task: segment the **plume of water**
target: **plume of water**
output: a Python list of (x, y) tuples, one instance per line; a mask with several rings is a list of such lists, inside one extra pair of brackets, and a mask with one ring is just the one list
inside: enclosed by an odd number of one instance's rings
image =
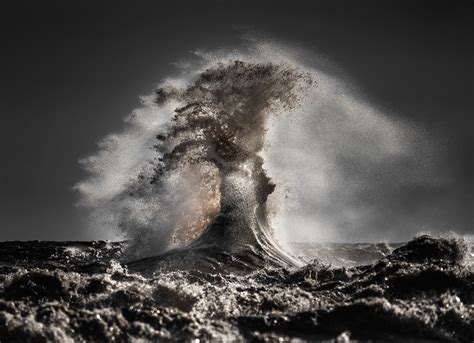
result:
[[(367, 181), (352, 175), (353, 183), (347, 180), (351, 165), (356, 169), (362, 165), (380, 171), (399, 162), (405, 166), (426, 152), (425, 146), (419, 143), (415, 154), (412, 146), (418, 136), (411, 126), (390, 118), (353, 94), (347, 85), (326, 70), (309, 66), (296, 57), (295, 50), (274, 44), (256, 42), (246, 51), (197, 52), (202, 62), (181, 65), (183, 75), (163, 81), (152, 95), (143, 98), (143, 106), (132, 113), (125, 121), (125, 128), (121, 133), (109, 135), (101, 142), (97, 153), (80, 161), (90, 176), (76, 185), (81, 195), (81, 203), (89, 208), (97, 226), (109, 227), (131, 242), (129, 252), (134, 257), (156, 255), (174, 248), (187, 246), (197, 241), (215, 244), (233, 254), (248, 246), (260, 249), (280, 260), (293, 263), (292, 259), (283, 253), (275, 241), (275, 233), (282, 241), (290, 234), (300, 239), (310, 231), (303, 221), (313, 214), (311, 230), (326, 233), (351, 219), (354, 225), (363, 222), (365, 209), (352, 203)], [(401, 183), (412, 175), (413, 168), (399, 169), (395, 179)], [(327, 216), (329, 208), (338, 208), (334, 196), (343, 194), (338, 203), (348, 205), (336, 215)], [(294, 193), (286, 192), (290, 186)]]

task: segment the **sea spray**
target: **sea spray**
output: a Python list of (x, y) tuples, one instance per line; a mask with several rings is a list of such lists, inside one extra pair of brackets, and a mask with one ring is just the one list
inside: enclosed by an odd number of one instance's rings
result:
[(116, 237), (127, 239), (130, 245), (127, 254), (131, 259), (158, 255), (175, 248), (215, 245), (234, 256), (238, 252), (256, 250), (284, 263), (295, 262), (280, 249), (275, 241), (308, 240), (339, 240), (380, 227), (383, 232), (390, 228), (391, 237), (406, 229), (412, 229), (413, 220), (397, 212), (396, 199), (403, 190), (418, 187), (435, 187), (441, 180), (431, 177), (436, 170), (433, 166), (428, 140), (423, 140), (419, 132), (407, 123), (391, 118), (351, 91), (349, 85), (326, 68), (303, 63), (294, 49), (271, 43), (258, 42), (245, 49), (199, 54), (200, 62), (182, 63), (180, 75), (165, 79), (151, 95), (142, 98), (143, 105), (126, 118), (123, 131), (108, 135), (100, 144), (97, 152), (81, 161), (89, 176), (75, 186), (80, 194), (80, 203), (90, 210), (94, 227), (111, 230)]
[[(162, 104), (171, 99), (182, 102), (183, 106), (178, 108), (167, 133), (158, 137), (161, 142), (154, 147), (160, 155), (151, 184), (159, 185), (167, 174), (181, 174), (185, 180), (188, 173), (194, 178), (199, 175), (199, 188), (192, 193), (199, 194), (190, 213), (194, 214), (193, 220), (177, 227), (170, 238), (178, 238), (178, 245), (187, 245), (194, 241), (205, 231), (203, 238), (230, 252), (237, 252), (247, 245), (263, 250), (277, 258), (279, 249), (273, 240), (269, 224), (266, 205), (268, 196), (272, 193), (275, 187), (263, 168), (264, 161), (259, 154), (265, 144), (265, 134), (269, 117), (296, 106), (305, 89), (313, 83), (310, 76), (290, 66), (267, 63), (249, 63), (241, 61), (235, 61), (225, 64), (221, 63), (204, 71), (193, 84), (183, 90), (166, 86), (158, 89), (156, 103)], [(217, 214), (221, 216), (219, 224), (213, 221)]]
[[(249, 246), (259, 249), (279, 260), (289, 262), (290, 258), (283, 253), (272, 238), (266, 206), (267, 199), (275, 187), (266, 173), (260, 153), (264, 145), (269, 117), (294, 108), (312, 82), (310, 75), (290, 65), (270, 63), (254, 63), (235, 60), (217, 64), (207, 69), (186, 86), (179, 87), (171, 83), (157, 89), (153, 104), (162, 109), (171, 102), (176, 107), (171, 120), (156, 133), (156, 142), (152, 145), (155, 155), (139, 173), (137, 181), (129, 183), (112, 198), (113, 202), (120, 201), (122, 205), (117, 212), (118, 224), (131, 242), (130, 251), (148, 254), (158, 254), (176, 247), (188, 246), (199, 238), (233, 253)], [(151, 212), (152, 219), (144, 221), (136, 212), (148, 218)], [(218, 224), (213, 220), (219, 215)], [(137, 211), (141, 207), (146, 211)]]

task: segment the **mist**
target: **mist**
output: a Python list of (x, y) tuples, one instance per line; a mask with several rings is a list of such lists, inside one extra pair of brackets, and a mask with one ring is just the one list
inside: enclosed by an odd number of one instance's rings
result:
[[(208, 66), (220, 61), (241, 59), (248, 61), (283, 63), (297, 67), (311, 75), (316, 84), (305, 95), (301, 105), (291, 113), (282, 113), (271, 117), (264, 150), (261, 154), (265, 162), (264, 167), (276, 185), (276, 191), (270, 195), (268, 206), (275, 235), (280, 242), (307, 241), (401, 241), (409, 239), (421, 231), (445, 231), (451, 228), (431, 225), (433, 218), (429, 201), (416, 195), (436, 191), (449, 186), (448, 171), (443, 166), (443, 151), (434, 138), (421, 127), (384, 108), (370, 102), (358, 88), (356, 83), (336, 66), (320, 58), (316, 53), (279, 42), (250, 38), (241, 47), (208, 52), (196, 50), (190, 58), (174, 63), (178, 71), (157, 86), (172, 84), (178, 86), (186, 84)], [(140, 175), (153, 166), (155, 137), (166, 130), (173, 111), (177, 104), (172, 102), (158, 109), (151, 96), (143, 96), (141, 106), (125, 119), (123, 131), (110, 134), (100, 142), (96, 153), (80, 161), (90, 176), (75, 186), (81, 195), (79, 204), (89, 210), (91, 227), (98, 228), (111, 239), (122, 239), (131, 225), (145, 226), (152, 231), (165, 221), (170, 229), (180, 220), (177, 212), (171, 210), (169, 218), (157, 217), (156, 194), (148, 198), (133, 199), (124, 197), (123, 192), (131, 187)], [(180, 191), (180, 180), (174, 180), (169, 186), (169, 194), (175, 194), (176, 198), (169, 202), (170, 209), (178, 203), (183, 203), (189, 193)], [(128, 223), (123, 223), (125, 209)]]

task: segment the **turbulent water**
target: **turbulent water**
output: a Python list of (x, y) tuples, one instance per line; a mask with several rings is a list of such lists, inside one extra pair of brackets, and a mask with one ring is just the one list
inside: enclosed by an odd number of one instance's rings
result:
[[(214, 271), (195, 268), (183, 270), (171, 265), (166, 257), (154, 263), (159, 270), (155, 273), (135, 273), (133, 264), (118, 263), (123, 257), (123, 243), (91, 242), (0, 242), (0, 340), (7, 342), (127, 341), (138, 340), (173, 341), (177, 340), (254, 341), (320, 340), (327, 341), (367, 340), (472, 342), (474, 338), (474, 276), (472, 266), (473, 250), (462, 241), (450, 238), (434, 238), (422, 236), (406, 244), (352, 244), (298, 245), (301, 257), (311, 261), (300, 267), (263, 267), (248, 273), (225, 272), (217, 267)], [(315, 259), (315, 252), (321, 252), (322, 260)], [(340, 267), (331, 267), (326, 263), (332, 261)]]
[[(344, 165), (362, 163), (367, 170), (376, 170), (378, 181), (387, 176), (392, 184), (404, 185), (405, 180), (417, 180), (406, 171), (385, 173), (381, 166), (409, 166), (415, 149), (420, 155), (425, 147), (420, 143), (412, 150), (412, 131), (350, 97), (338, 82), (290, 58), (275, 58), (276, 49), (252, 55), (234, 53), (205, 59), (205, 64), (191, 66), (182, 76), (165, 80), (126, 121), (124, 131), (110, 135), (101, 142), (97, 153), (81, 161), (89, 176), (76, 185), (81, 205), (89, 210), (93, 225), (110, 229), (123, 243), (91, 242), (9, 242), (0, 244), (0, 341), (62, 341), (200, 340), (233, 341), (330, 340), (367, 339), (473, 341), (474, 283), (470, 246), (458, 239), (422, 236), (404, 245), (376, 244), (294, 244), (284, 243), (277, 223), (286, 223), (285, 232), (305, 237), (303, 228), (290, 222), (285, 209), (293, 200), (278, 182), (295, 172), (297, 188), (304, 194), (298, 208), (310, 210), (312, 217), (326, 220), (324, 227), (367, 224), (361, 218), (371, 217), (355, 199), (360, 189), (371, 185), (354, 176), (353, 186), (347, 182)], [(317, 116), (317, 134), (306, 135), (318, 144), (299, 144), (289, 149), (284, 142), (305, 135), (291, 134), (288, 119), (298, 117), (307, 120)], [(342, 197), (334, 206), (334, 190), (341, 190), (347, 201), (337, 215), (327, 209), (341, 206)], [(288, 167), (273, 181), (267, 168), (275, 167), (276, 160)], [(277, 148), (269, 149), (267, 137), (270, 130)], [(329, 221), (323, 214), (332, 213)], [(319, 163), (311, 164), (315, 155)]]

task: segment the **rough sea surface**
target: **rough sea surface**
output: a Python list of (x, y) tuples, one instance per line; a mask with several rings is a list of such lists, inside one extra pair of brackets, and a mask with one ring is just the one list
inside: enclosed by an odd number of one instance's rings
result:
[[(289, 252), (277, 242), (272, 221), (281, 208), (296, 206), (287, 200), (286, 176), (303, 165), (294, 155), (300, 155), (300, 142), (291, 149), (285, 147), (288, 138), (301, 135), (299, 129), (282, 131), (267, 142), (267, 132), (281, 118), (311, 117), (311, 151), (301, 156), (313, 156), (310, 173), (298, 175), (297, 186), (314, 192), (319, 199), (310, 208), (331, 207), (325, 191), (333, 188), (308, 181), (306, 176), (337, 174), (340, 160), (351, 166), (352, 160), (365, 156), (364, 171), (379, 165), (391, 168), (413, 155), (407, 142), (416, 142), (416, 152), (421, 155), (420, 141), (414, 132), (357, 101), (337, 82), (324, 86), (332, 78), (289, 57), (278, 57), (278, 49), (259, 50), (249, 55), (233, 52), (209, 56), (199, 65), (189, 64), (180, 76), (165, 79), (125, 121), (123, 131), (109, 135), (98, 144), (98, 152), (80, 161), (88, 176), (74, 187), (80, 195), (80, 205), (90, 211), (93, 227), (110, 228), (127, 243), (87, 242), (33, 242), (0, 244), (0, 341), (7, 341), (292, 341), (439, 341), (470, 342), (474, 341), (474, 276), (472, 266), (472, 247), (458, 238), (421, 236), (405, 244), (295, 244)], [(272, 159), (268, 151), (274, 142), (280, 154), (275, 160), (284, 161), (290, 168), (284, 173), (269, 173)], [(341, 144), (348, 136), (365, 143), (354, 150), (351, 144)], [(343, 181), (345, 187), (353, 182), (364, 189), (356, 176)], [(359, 194), (355, 187), (348, 195)]]
[(0, 242), (0, 342), (137, 341), (197, 341), (347, 341), (351, 339), (361, 341), (435, 341), (472, 342), (474, 338), (474, 283), (472, 246), (454, 238), (436, 238), (421, 236), (405, 244), (300, 244), (294, 247), (307, 262), (303, 267), (286, 268), (265, 266), (263, 260), (226, 256), (208, 249), (178, 250), (160, 257), (127, 263), (123, 261), (122, 252), (125, 243), (93, 242)]

